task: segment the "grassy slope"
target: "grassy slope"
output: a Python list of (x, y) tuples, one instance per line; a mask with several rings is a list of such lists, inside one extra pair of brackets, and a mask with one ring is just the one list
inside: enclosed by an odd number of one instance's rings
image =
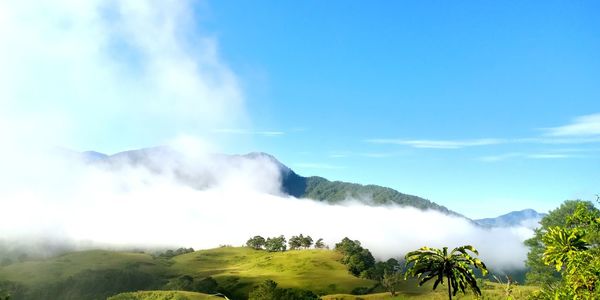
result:
[(60, 281), (86, 270), (122, 269), (131, 268), (135, 268), (152, 273), (163, 272), (165, 264), (153, 259), (150, 255), (141, 253), (118, 252), (99, 250), (93, 250), (70, 253), (46, 260), (38, 261), (29, 261), (21, 263), (16, 263), (0, 268), (0, 279), (19, 282), (29, 286), (50, 283)]
[[(123, 270), (136, 269), (156, 275), (165, 280), (183, 275), (189, 275), (199, 280), (211, 275), (219, 284), (233, 292), (234, 299), (243, 298), (255, 284), (267, 279), (277, 281), (280, 287), (292, 287), (308, 289), (320, 294), (330, 294), (323, 299), (391, 299), (388, 294), (379, 294), (360, 296), (343, 295), (355, 288), (373, 286), (375, 282), (354, 277), (349, 274), (344, 265), (338, 262), (340, 254), (334, 251), (324, 250), (311, 250), (289, 251), (281, 253), (271, 253), (244, 248), (234, 248), (228, 247), (199, 251), (178, 256), (168, 260), (155, 259), (146, 254), (94, 250), (71, 253), (47, 260), (17, 263), (0, 268), (0, 281), (7, 280), (20, 283), (30, 288), (60, 282), (89, 270)], [(414, 281), (408, 281), (402, 284), (400, 296), (393, 299), (446, 299), (446, 293), (443, 286), (431, 293), (431, 286), (417, 287)], [(503, 299), (503, 287), (497, 284), (487, 283), (483, 290), (485, 299)], [(514, 294), (518, 300), (537, 288), (526, 286), (516, 286)], [(473, 299), (470, 295), (466, 297), (461, 296), (456, 299)]]
[(221, 283), (231, 278), (240, 278), (239, 282), (243, 290), (247, 291), (256, 283), (269, 279), (276, 281), (280, 287), (293, 287), (313, 290), (315, 292), (325, 294), (343, 292), (348, 292), (357, 287), (369, 287), (375, 284), (374, 281), (357, 278), (349, 274), (345, 266), (338, 262), (340, 254), (334, 251), (324, 250), (308, 250), (280, 252), (272, 253), (244, 248), (220, 248), (218, 249), (204, 250), (175, 257), (171, 269), (183, 274), (188, 274), (199, 277), (211, 276)]
[[(419, 293), (414, 293), (403, 290), (393, 297), (388, 293), (382, 293), (358, 296), (345, 294), (336, 294), (324, 296), (322, 300), (357, 300), (361, 299), (366, 300), (401, 300), (405, 299), (410, 300), (443, 300), (448, 299), (447, 291), (445, 286), (441, 286), (435, 291), (431, 292), (431, 284), (423, 290), (419, 289)], [(503, 300), (507, 299), (505, 292), (505, 285), (494, 283), (486, 282), (484, 287), (482, 289), (482, 299), (497, 300)], [(512, 295), (514, 300), (525, 299), (534, 291), (538, 289), (537, 287), (529, 286), (514, 286)], [(461, 300), (472, 299), (477, 299), (473, 294), (469, 293), (465, 295), (459, 292), (453, 299)]]
[(217, 299), (224, 299), (222, 298), (200, 293), (180, 291), (140, 291), (138, 292), (123, 293), (109, 298), (106, 300), (194, 300)]
[(309, 289), (323, 294), (338, 293), (348, 293), (356, 287), (371, 287), (375, 282), (350, 276), (344, 265), (338, 262), (340, 255), (336, 251), (322, 250), (311, 250), (289, 251), (281, 253), (272, 253), (244, 248), (235, 248), (227, 247), (200, 251), (175, 257), (171, 259), (153, 259), (149, 254), (103, 251), (98, 250), (70, 253), (46, 260), (17, 263), (0, 268), (0, 281), (6, 280), (22, 284), (29, 289), (45, 289), (48, 284), (68, 282), (70, 277), (79, 278), (81, 273), (90, 270), (135, 270), (156, 275), (166, 281), (187, 274), (199, 280), (210, 275), (217, 280), (220, 286), (227, 288), (238, 298), (243, 297), (259, 282), (268, 279), (278, 282), (280, 287), (295, 287)]

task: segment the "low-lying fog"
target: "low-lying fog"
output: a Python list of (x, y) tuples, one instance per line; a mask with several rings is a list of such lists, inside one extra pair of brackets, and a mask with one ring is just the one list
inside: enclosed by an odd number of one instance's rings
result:
[(283, 195), (280, 191), (280, 175), (278, 166), (268, 159), (261, 157), (238, 159), (235, 163), (211, 159), (211, 155), (198, 155), (186, 158), (183, 164), (195, 170), (204, 178), (211, 178), (211, 183), (202, 189), (196, 189), (180, 181), (178, 170), (182, 162), (174, 163), (170, 156), (162, 158), (159, 153), (151, 159), (156, 162), (164, 161), (164, 169), (159, 174), (141, 166), (121, 165), (117, 168), (85, 163), (73, 157), (60, 155), (46, 156), (44, 164), (12, 171), (10, 178), (3, 178), (10, 188), (0, 191), (3, 215), (0, 220), (1, 238), (8, 239), (37, 238), (54, 239), (85, 247), (192, 247), (196, 249), (216, 247), (220, 245), (243, 245), (248, 238), (257, 234), (265, 236), (308, 234), (316, 238), (322, 238), (331, 246), (346, 236), (359, 240), (379, 258), (399, 257), (408, 251), (427, 245), (437, 247), (471, 244), (480, 250), (481, 256), (493, 269), (522, 268), (527, 251), (522, 242), (532, 234), (532, 230), (524, 226), (520, 227), (487, 229), (477, 226), (463, 218), (450, 216), (434, 211), (423, 211), (415, 208), (394, 206), (378, 207), (364, 205), (350, 199), (339, 205), (330, 205), (307, 199), (299, 199)]

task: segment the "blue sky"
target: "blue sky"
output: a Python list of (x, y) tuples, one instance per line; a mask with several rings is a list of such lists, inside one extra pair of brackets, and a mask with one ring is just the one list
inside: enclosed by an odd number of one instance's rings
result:
[(75, 149), (110, 153), (162, 144), (180, 134), (205, 137), (220, 144), (220, 150), (230, 153), (269, 152), (302, 175), (319, 175), (330, 179), (387, 186), (437, 202), (470, 217), (487, 217), (526, 207), (546, 211), (571, 198), (593, 199), (600, 190), (597, 179), (600, 163), (600, 4), (596, 1), (253, 1), (189, 1), (104, 1), (45, 3), (0, 3), (0, 46), (0, 71), (0, 138), (5, 141), (15, 140), (33, 149), (31, 139)]
[(235, 145), (230, 152), (268, 151), (303, 175), (320, 175), (333, 179), (390, 186), (400, 191), (425, 197), (473, 217), (480, 217), (528, 207), (544, 211), (555, 207), (565, 199), (579, 198), (590, 199), (599, 192), (597, 172), (600, 160), (600, 133), (598, 116), (580, 120), (584, 125), (562, 133), (556, 128), (578, 122), (576, 118), (600, 113), (600, 20), (597, 16), (600, 6), (594, 1), (467, 1), (459, 2), (423, 1), (392, 1), (375, 4), (355, 1), (305, 1), (301, 2), (271, 1), (215, 1), (209, 3), (203, 17), (205, 29), (218, 37), (222, 57), (241, 77), (254, 130), (282, 132), (278, 135), (256, 133), (250, 144)]

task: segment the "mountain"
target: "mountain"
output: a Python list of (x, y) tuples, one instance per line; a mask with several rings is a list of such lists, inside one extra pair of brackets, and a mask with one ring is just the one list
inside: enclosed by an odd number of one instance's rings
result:
[(487, 227), (506, 227), (522, 225), (535, 227), (537, 224), (546, 214), (538, 212), (532, 209), (523, 209), (525, 210), (515, 211), (493, 218), (486, 218), (482, 219), (474, 220), (479, 225)]
[(305, 198), (335, 204), (350, 199), (369, 205), (379, 206), (386, 205), (397, 205), (436, 210), (446, 214), (461, 215), (431, 201), (420, 197), (401, 193), (393, 189), (376, 185), (367, 185), (338, 181), (333, 181), (317, 176), (304, 177), (298, 174), (271, 155), (263, 152), (254, 152), (242, 155), (213, 154), (201, 162), (212, 164), (209, 167), (188, 162), (177, 152), (167, 147), (155, 147), (126, 151), (110, 155), (106, 155), (91, 151), (81, 153), (86, 162), (103, 165), (110, 168), (120, 168), (126, 166), (143, 166), (156, 173), (169, 172), (174, 174), (183, 182), (195, 188), (201, 189), (209, 187), (217, 180), (214, 170), (232, 168), (251, 162), (255, 162), (262, 168), (276, 167), (281, 179), (280, 190), (285, 194), (299, 198)]
[(292, 196), (300, 198), (307, 198), (332, 204), (338, 203), (348, 199), (352, 199), (368, 205), (378, 206), (395, 204), (395, 205), (415, 207), (421, 209), (431, 209), (440, 211), (447, 214), (459, 215), (458, 213), (451, 211), (445, 207), (423, 198), (416, 196), (401, 193), (393, 189), (376, 185), (364, 185), (339, 181), (330, 181), (322, 177), (315, 176), (305, 177), (299, 175), (290, 169), (289, 172), (282, 174), (282, 187), (283, 191)]

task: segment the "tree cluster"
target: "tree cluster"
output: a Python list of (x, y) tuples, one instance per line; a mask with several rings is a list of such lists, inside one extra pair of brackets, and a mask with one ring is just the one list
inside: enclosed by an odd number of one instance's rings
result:
[(313, 239), (309, 236), (304, 236), (301, 234), (298, 236), (292, 236), (289, 240), (288, 245), (289, 243), (289, 248), (290, 250), (303, 249), (307, 249), (311, 247), (313, 243)]
[(258, 235), (251, 238), (246, 242), (246, 246), (252, 248), (256, 250), (265, 250), (271, 252), (278, 252), (285, 251), (288, 249), (287, 245), (289, 245), (289, 250), (308, 249), (314, 245), (314, 248), (317, 249), (325, 248), (326, 246), (323, 242), (323, 238), (319, 238), (314, 244), (311, 236), (310, 236), (301, 234), (297, 236), (293, 236), (287, 241), (283, 235), (277, 237), (273, 237), (265, 239), (264, 237)]
[(207, 293), (211, 294), (219, 291), (217, 281), (213, 278), (209, 276), (200, 280), (198, 280), (188, 275), (184, 275), (171, 280), (165, 287), (166, 289), (171, 290), (191, 291), (196, 292)]
[(372, 272), (375, 266), (375, 260), (370, 251), (362, 247), (360, 241), (356, 240), (352, 240), (346, 237), (343, 240), (335, 245), (335, 250), (340, 252), (343, 256), (341, 262), (347, 266), (349, 270), (354, 276), (358, 276), (364, 278), (372, 278)]
[(172, 258), (172, 257), (188, 253), (194, 252), (194, 249), (192, 248), (179, 248), (175, 250), (167, 250), (164, 252), (158, 254), (158, 257), (165, 258)]
[(294, 288), (281, 288), (277, 287), (277, 283), (271, 280), (267, 280), (262, 283), (256, 286), (249, 294), (249, 300), (304, 300), (319, 299), (319, 297), (315, 294), (312, 291)]
[(536, 236), (527, 242), (531, 249), (529, 256), (528, 265), (538, 266), (540, 262), (554, 269), (552, 274), (541, 268), (532, 269), (527, 279), (537, 279), (550, 280), (544, 283), (541, 290), (534, 295), (533, 299), (600, 299), (600, 211), (589, 201), (567, 201), (557, 209), (553, 211), (542, 220), (542, 227), (536, 232)]

